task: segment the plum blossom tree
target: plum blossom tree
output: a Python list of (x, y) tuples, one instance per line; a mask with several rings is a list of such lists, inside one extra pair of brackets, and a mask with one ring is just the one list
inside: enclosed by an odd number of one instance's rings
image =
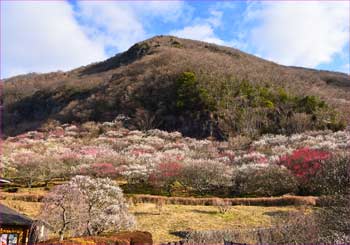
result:
[(81, 168), (80, 170), (81, 174), (86, 175), (90, 175), (96, 177), (104, 178), (105, 177), (109, 177), (111, 178), (116, 176), (117, 175), (117, 171), (115, 167), (110, 163), (95, 163), (85, 167)]
[(72, 187), (71, 183), (67, 183), (56, 187), (45, 197), (43, 201), (44, 205), (39, 216), (40, 219), (48, 223), (52, 227), (54, 231), (58, 233), (60, 241), (62, 241), (65, 235), (77, 226), (79, 226), (79, 215), (75, 212), (83, 207), (83, 203), (80, 201), (82, 196), (78, 189)]
[(319, 179), (321, 180), (320, 186), (324, 192), (321, 194), (327, 194), (327, 196), (320, 197), (323, 204), (323, 208), (316, 214), (320, 225), (319, 225), (322, 230), (322, 242), (333, 243), (348, 243), (350, 240), (350, 166), (350, 155), (348, 152), (347, 154), (343, 154), (333, 157), (324, 167), (320, 173)]
[(306, 181), (312, 176), (320, 169), (322, 161), (329, 159), (332, 155), (328, 152), (311, 149), (307, 147), (301, 148), (293, 151), (291, 155), (287, 154), (287, 155), (281, 157), (279, 164), (284, 166), (291, 170), (294, 175), (301, 181)]
[(302, 194), (309, 194), (313, 193), (312, 188), (313, 190), (312, 183), (314, 178), (320, 170), (325, 163), (324, 162), (330, 158), (331, 154), (328, 152), (315, 149), (311, 149), (307, 147), (305, 147), (293, 151), (290, 155), (288, 154), (280, 157), (278, 164), (284, 166), (291, 171), (296, 178), (299, 183), (299, 192)]
[(34, 182), (37, 181), (41, 180), (43, 176), (42, 173), (42, 169), (41, 164), (43, 160), (43, 157), (38, 154), (30, 152), (28, 153), (21, 153), (14, 156), (13, 161), (13, 165), (16, 170), (16, 177), (20, 182), (24, 183), (27, 187), (31, 188)]
[(179, 178), (179, 176), (181, 172), (182, 167), (181, 163), (175, 162), (162, 162), (156, 167), (155, 171), (151, 174), (149, 178), (149, 182), (153, 185), (159, 187), (165, 187), (169, 192), (170, 185)]
[(84, 235), (97, 235), (103, 232), (112, 231), (117, 231), (123, 228), (131, 228), (135, 223), (134, 217), (128, 212), (128, 206), (122, 191), (117, 184), (108, 178), (94, 178), (87, 176), (76, 176), (71, 181), (72, 186), (80, 191), (83, 197), (82, 201), (84, 202), (85, 206), (84, 210), (81, 210), (82, 221), (83, 225), (79, 231)]
[(220, 189), (232, 186), (233, 169), (229, 166), (225, 164), (216, 161), (199, 159), (197, 160), (187, 161), (184, 165), (181, 172), (181, 181), (187, 186), (193, 188), (197, 191), (202, 195), (206, 194), (212, 188), (216, 189)]
[(117, 184), (108, 178), (104, 179), (100, 178), (94, 178), (87, 176), (76, 176), (69, 182), (63, 185), (57, 187), (50, 192), (44, 200), (44, 207), (41, 213), (40, 218), (47, 223), (50, 224), (59, 235), (61, 241), (66, 234), (79, 236), (86, 235), (97, 235), (104, 232), (111, 232), (131, 228), (135, 223), (135, 219), (128, 211), (128, 207), (122, 191)]

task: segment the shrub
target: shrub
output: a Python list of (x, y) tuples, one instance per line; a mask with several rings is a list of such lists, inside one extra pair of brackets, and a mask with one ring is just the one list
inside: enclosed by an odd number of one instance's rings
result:
[(80, 170), (80, 174), (86, 175), (90, 175), (94, 177), (98, 177), (102, 178), (107, 177), (115, 177), (117, 174), (118, 173), (115, 167), (110, 163), (95, 163), (93, 164), (88, 166), (81, 169)]
[(328, 203), (316, 213), (316, 217), (321, 231), (320, 236), (320, 240), (322, 243), (335, 244), (339, 244), (348, 243), (350, 240), (350, 194), (346, 194), (344, 195), (334, 195), (330, 197), (323, 197), (322, 203)]
[(294, 175), (297, 179), (299, 184), (299, 190), (300, 194), (315, 194), (320, 188), (316, 186), (318, 181), (314, 179), (317, 174), (324, 165), (326, 160), (327, 160), (332, 156), (329, 152), (318, 150), (312, 149), (305, 147), (306, 148), (301, 148), (294, 151), (289, 156), (288, 154), (281, 157), (278, 164), (287, 167)]
[(182, 166), (180, 163), (174, 162), (165, 162), (159, 164), (154, 172), (150, 174), (149, 179), (149, 181), (151, 185), (159, 188), (160, 187), (168, 192), (170, 192), (171, 184), (176, 181), (179, 177), (180, 173), (182, 170)]
[(24, 184), (28, 187), (31, 188), (34, 183), (38, 181), (42, 180), (42, 171), (39, 170), (41, 167), (43, 163), (43, 158), (42, 156), (38, 154), (33, 152), (29, 152), (29, 153), (18, 154), (14, 156), (14, 161), (13, 165), (16, 170), (16, 177), (18, 182), (22, 184)]
[(183, 48), (184, 47), (181, 43), (176, 40), (172, 40), (171, 42), (171, 46), (177, 48)]
[(178, 181), (174, 181), (170, 186), (170, 188), (169, 192), (170, 196), (188, 196), (188, 194), (189, 194), (187, 189), (182, 183)]
[(323, 195), (343, 195), (349, 193), (350, 189), (350, 154), (338, 154), (333, 156), (329, 159), (325, 161), (322, 165), (320, 169), (316, 174), (310, 181), (309, 188), (315, 193)]
[(274, 228), (271, 232), (270, 239), (265, 243), (276, 244), (317, 244), (319, 241), (320, 228), (316, 218), (312, 213), (308, 213), (302, 209), (298, 211), (290, 211), (285, 215), (276, 219), (275, 220)]
[(16, 187), (9, 187), (4, 189), (6, 190), (4, 191), (11, 193), (17, 193), (18, 192), (18, 188)]
[(176, 86), (176, 108), (181, 111), (183, 110), (188, 111), (192, 111), (204, 109), (214, 109), (215, 105), (215, 101), (211, 98), (208, 92), (205, 88), (200, 87), (196, 78), (196, 75), (192, 72), (184, 72), (177, 81)]
[(293, 175), (287, 169), (276, 166), (269, 166), (267, 167), (257, 168), (249, 167), (238, 170), (234, 182), (233, 193), (240, 195), (267, 196), (275, 196), (282, 195), (288, 193), (295, 193), (297, 190), (297, 182)]
[(293, 151), (292, 154), (283, 156), (280, 158), (279, 165), (282, 165), (286, 167), (298, 178), (300, 182), (306, 182), (311, 176), (315, 175), (318, 170), (320, 169), (322, 161), (330, 158), (331, 154), (328, 152), (317, 150), (312, 149), (305, 147), (306, 148), (301, 148)]
[(219, 121), (221, 128), (231, 134), (235, 132), (255, 137), (255, 136), (266, 133), (276, 133), (289, 134), (307, 130), (322, 129), (327, 129), (338, 130), (345, 127), (338, 117), (336, 112), (317, 96), (303, 96), (290, 94), (281, 87), (272, 86), (268, 83), (263, 85), (257, 85), (247, 80), (233, 81), (232, 84), (226, 83), (216, 93), (218, 93), (218, 110), (220, 117)]
[(213, 204), (218, 208), (219, 212), (219, 213), (224, 214), (228, 212), (229, 210), (230, 212), (231, 207), (231, 203), (227, 200), (222, 199), (218, 198), (216, 200), (215, 198)]
[(157, 210), (159, 215), (160, 215), (165, 205), (165, 200), (163, 199), (158, 199), (156, 203), (156, 208)]
[(221, 190), (224, 188), (230, 187), (232, 184), (231, 177), (232, 179), (232, 168), (222, 163), (210, 160), (198, 159), (200, 160), (192, 160), (185, 163), (183, 168), (181, 172), (181, 182), (188, 187), (192, 188), (196, 191), (201, 195), (210, 193)]

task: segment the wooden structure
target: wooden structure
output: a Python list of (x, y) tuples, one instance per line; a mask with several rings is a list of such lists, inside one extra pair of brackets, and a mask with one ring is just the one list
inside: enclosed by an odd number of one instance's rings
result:
[(7, 184), (11, 183), (11, 181), (3, 178), (0, 178), (0, 184)]
[(16, 211), (4, 205), (0, 204), (0, 239), (1, 245), (20, 245), (24, 244), (24, 245), (28, 244), (29, 237), (33, 221), (28, 217), (19, 213)]

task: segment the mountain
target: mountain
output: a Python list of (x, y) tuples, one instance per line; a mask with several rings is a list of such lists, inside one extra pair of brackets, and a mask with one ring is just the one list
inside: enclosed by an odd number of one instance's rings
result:
[(5, 136), (16, 135), (29, 130), (37, 129), (54, 120), (64, 123), (83, 123), (89, 121), (111, 121), (118, 117), (123, 119), (124, 127), (144, 129), (157, 128), (170, 131), (177, 130), (188, 136), (201, 138), (211, 136), (222, 139), (233, 134), (241, 134), (256, 135), (264, 133), (292, 133), (312, 129), (330, 129), (335, 130), (345, 127), (350, 121), (350, 76), (342, 73), (284, 66), (248, 54), (235, 49), (212, 44), (169, 36), (157, 36), (134, 45), (128, 50), (104, 61), (81, 67), (68, 72), (56, 72), (44, 74), (31, 74), (16, 76), (3, 81), (3, 131)]

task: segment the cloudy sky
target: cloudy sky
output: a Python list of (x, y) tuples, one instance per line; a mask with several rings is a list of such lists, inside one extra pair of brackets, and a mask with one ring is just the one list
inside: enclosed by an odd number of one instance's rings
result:
[(253, 1), (141, 1), (25, 1), (1, 0), (1, 78), (32, 72), (44, 72), (70, 69), (105, 59), (127, 49), (134, 43), (159, 34), (170, 35), (206, 41), (237, 48), (247, 52), (282, 64), (345, 72), (349, 74), (349, 1), (307, 1), (303, 2), (267, 1), (261, 2)]

